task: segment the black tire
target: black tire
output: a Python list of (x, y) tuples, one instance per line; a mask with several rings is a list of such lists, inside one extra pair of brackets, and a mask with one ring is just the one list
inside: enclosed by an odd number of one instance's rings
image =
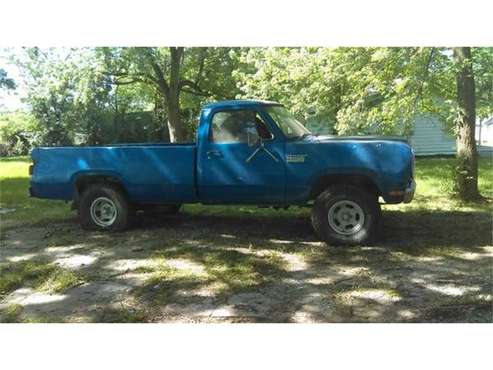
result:
[[(357, 187), (349, 185), (336, 185), (328, 188), (317, 197), (313, 206), (311, 218), (313, 227), (320, 239), (330, 245), (338, 246), (343, 245), (353, 245), (368, 244), (375, 240), (378, 233), (381, 215), (381, 210), (378, 201), (378, 197)], [(350, 211), (344, 214), (340, 213), (343, 207)], [(344, 221), (340, 222), (341, 217), (345, 217)]]
[[(81, 195), (79, 205), (79, 215), (80, 223), (83, 229), (90, 230), (118, 231), (123, 230), (128, 226), (132, 214), (132, 210), (125, 196), (117, 189), (109, 185), (103, 184), (90, 185)], [(98, 219), (97, 212), (92, 212), (91, 207), (95, 207), (103, 201), (114, 212), (106, 224), (98, 223)]]

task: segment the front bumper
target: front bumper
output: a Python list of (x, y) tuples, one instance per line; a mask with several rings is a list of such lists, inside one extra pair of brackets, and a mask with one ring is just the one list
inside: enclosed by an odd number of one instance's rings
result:
[(410, 203), (412, 200), (414, 196), (416, 188), (416, 183), (414, 179), (413, 179), (405, 190), (404, 193), (403, 202), (406, 203)]

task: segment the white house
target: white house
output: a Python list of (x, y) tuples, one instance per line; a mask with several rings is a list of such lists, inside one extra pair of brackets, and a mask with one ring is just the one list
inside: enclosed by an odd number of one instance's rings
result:
[(493, 116), (477, 124), (476, 129), (476, 140), (481, 149), (485, 150), (486, 149), (493, 150)]
[(436, 117), (425, 115), (420, 115), (414, 119), (414, 123), (409, 137), (409, 141), (414, 150), (417, 155), (427, 155), (454, 154), (456, 151), (456, 140), (450, 133), (446, 132), (442, 123)]
[[(413, 127), (409, 134), (408, 139), (416, 154), (420, 156), (435, 155), (452, 155), (456, 153), (456, 140), (452, 133), (448, 131), (439, 119), (430, 115), (417, 115), (413, 122)], [(478, 151), (481, 153), (493, 152), (493, 116), (476, 124), (476, 141), (478, 145)], [(321, 117), (311, 116), (306, 121), (307, 127), (313, 132), (319, 134), (333, 134), (332, 126), (330, 122)], [(374, 134), (378, 135), (378, 126), (374, 128), (369, 127), (368, 134)]]
[[(431, 116), (419, 116), (414, 121), (414, 127), (411, 132), (409, 140), (417, 155), (431, 155), (454, 154), (456, 150), (456, 141), (454, 136), (447, 131), (439, 120)], [(493, 152), (493, 116), (481, 122), (477, 121), (475, 135), (479, 153), (486, 153)]]

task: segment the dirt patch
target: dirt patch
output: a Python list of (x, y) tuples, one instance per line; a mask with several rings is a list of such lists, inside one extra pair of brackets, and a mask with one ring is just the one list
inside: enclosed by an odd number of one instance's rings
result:
[[(493, 256), (488, 215), (484, 214), (474, 230), (463, 230), (459, 239), (454, 232), (449, 235), (444, 231), (443, 217), (432, 216), (420, 221), (411, 214), (388, 215), (386, 219), (386, 233), (379, 245), (353, 248), (329, 248), (316, 240), (306, 219), (237, 219), (233, 217), (185, 215), (161, 221), (146, 223), (124, 233), (112, 234), (84, 232), (74, 223), (37, 227), (10, 229), (1, 240), (0, 263), (13, 263), (24, 261), (49, 263), (74, 272), (84, 277), (84, 283), (61, 293), (49, 294), (23, 285), (0, 300), (1, 313), (14, 306), (18, 321), (79, 322), (177, 322), (492, 322)], [(12, 316), (2, 315), (2, 321), (13, 321)], [(426, 233), (430, 228), (436, 228), (436, 234)]]

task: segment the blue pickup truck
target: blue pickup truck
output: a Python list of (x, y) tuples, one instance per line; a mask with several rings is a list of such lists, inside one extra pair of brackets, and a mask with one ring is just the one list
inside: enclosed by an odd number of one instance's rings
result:
[(30, 195), (34, 197), (72, 201), (79, 214), (81, 224), (84, 229), (121, 230), (128, 225), (136, 211), (156, 206), (164, 207), (170, 212), (178, 212), (183, 203), (222, 204), (247, 204), (280, 208), (296, 205), (312, 207), (312, 222), (314, 230), (323, 241), (336, 245), (352, 245), (370, 242), (376, 235), (380, 217), (380, 197), (387, 203), (411, 202), (416, 185), (413, 179), (414, 157), (411, 147), (402, 139), (378, 137), (338, 137), (312, 135), (282, 104), (266, 101), (236, 100), (211, 103), (202, 108), (195, 143), (125, 144), (89, 147), (43, 147), (33, 149), (32, 156)]

